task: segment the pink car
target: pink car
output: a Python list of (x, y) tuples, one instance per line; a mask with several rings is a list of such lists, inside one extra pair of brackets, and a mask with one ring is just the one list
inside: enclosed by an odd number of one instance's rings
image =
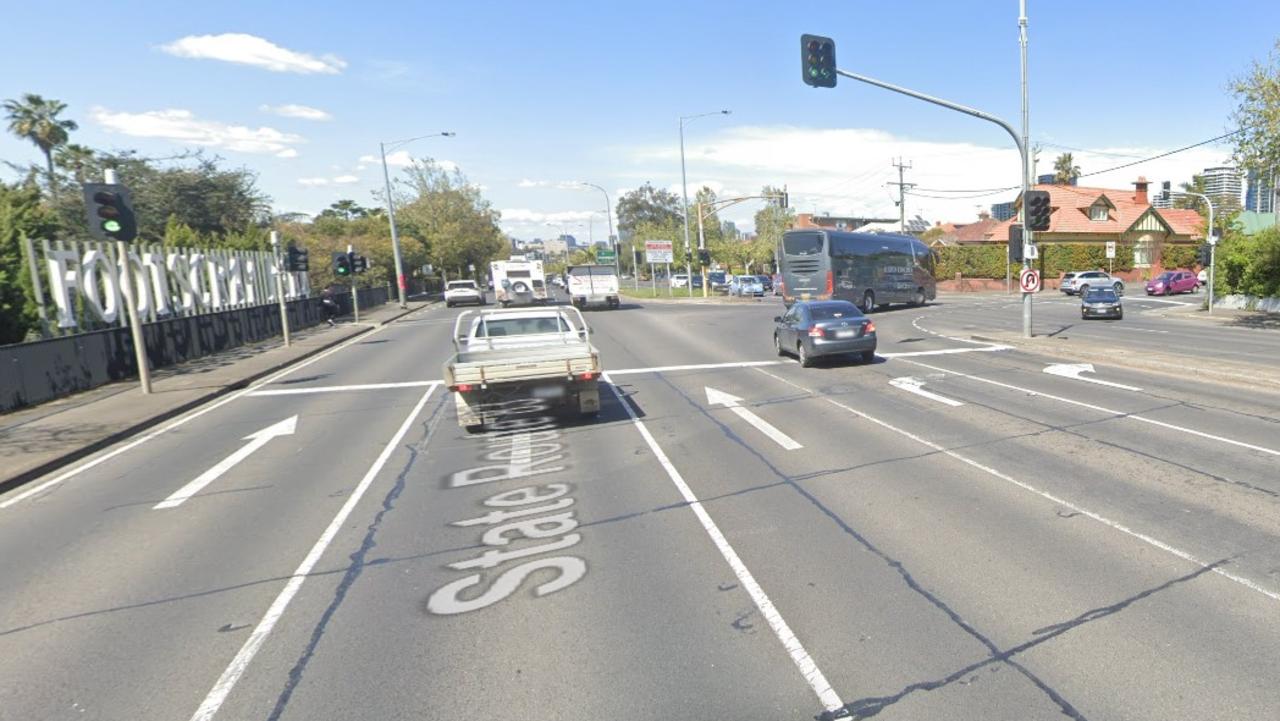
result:
[(1188, 292), (1194, 292), (1198, 286), (1198, 279), (1194, 273), (1187, 271), (1166, 271), (1146, 283), (1146, 294), (1151, 295), (1167, 295)]

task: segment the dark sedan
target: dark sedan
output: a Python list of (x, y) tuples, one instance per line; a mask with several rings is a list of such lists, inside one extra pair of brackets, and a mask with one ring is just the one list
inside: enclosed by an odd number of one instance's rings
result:
[(1120, 298), (1112, 288), (1090, 288), (1082, 298), (1081, 305), (1081, 318), (1086, 320), (1092, 318), (1113, 318), (1119, 320), (1123, 318), (1123, 310)]
[(774, 342), (778, 355), (795, 354), (803, 367), (811, 367), (817, 358), (836, 355), (856, 355), (865, 363), (873, 362), (877, 343), (874, 323), (851, 302), (840, 300), (796, 302), (786, 314), (775, 318)]

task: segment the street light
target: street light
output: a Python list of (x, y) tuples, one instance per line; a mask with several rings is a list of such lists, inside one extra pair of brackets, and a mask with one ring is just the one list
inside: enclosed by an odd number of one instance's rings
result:
[(1204, 201), (1208, 208), (1208, 220), (1207, 241), (1210, 246), (1210, 252), (1207, 305), (1208, 314), (1212, 314), (1214, 298), (1214, 280), (1216, 245), (1214, 233), (1214, 207), (1209, 197), (1205, 194), (1189, 191), (1174, 191), (1172, 195), (1194, 196)]
[(683, 204), (683, 213), (684, 219), (683, 226), (686, 254), (686, 272), (688, 280), (688, 296), (693, 297), (692, 279), (690, 233), (689, 223), (686, 170), (684, 144), (684, 126), (686, 122), (699, 118), (715, 115), (727, 115), (732, 113), (729, 109), (710, 112), (687, 116), (680, 116), (679, 121)]
[(406, 281), (403, 269), (403, 263), (395, 221), (393, 200), (386, 157), (388, 147), (393, 149), (417, 140), (432, 137), (454, 137), (457, 133), (450, 131), (445, 131), (386, 143), (380, 142), (380, 151), (384, 174), (388, 212), (393, 250), (395, 270), (397, 281), (399, 308), (407, 308), (406, 291)]
[(620, 269), (619, 248), (614, 239), (614, 233), (612, 221), (611, 203), (607, 192), (603, 187), (584, 181), (579, 181), (580, 185), (596, 189), (603, 193), (606, 201), (606, 216), (608, 221), (609, 239), (610, 247), (614, 250), (615, 256), (615, 273), (621, 276)]

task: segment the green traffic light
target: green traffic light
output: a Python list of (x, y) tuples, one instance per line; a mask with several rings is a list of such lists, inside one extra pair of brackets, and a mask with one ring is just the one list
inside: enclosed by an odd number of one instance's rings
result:
[(121, 224), (115, 220), (107, 220), (102, 223), (102, 229), (110, 233), (115, 233), (121, 231)]

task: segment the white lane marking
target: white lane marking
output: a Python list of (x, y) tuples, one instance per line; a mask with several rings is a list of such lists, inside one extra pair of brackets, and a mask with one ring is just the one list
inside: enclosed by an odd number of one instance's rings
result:
[(924, 316), (919, 316), (912, 320), (911, 324), (915, 329), (928, 334), (949, 340), (976, 345), (984, 346), (992, 344), (981, 341), (945, 335), (941, 333), (927, 329), (918, 323), (926, 317)]
[(735, 362), (664, 366), (641, 368), (633, 368), (609, 371), (609, 376), (615, 376), (687, 370), (708, 370), (728, 368), (743, 368), (776, 365), (783, 361), (742, 361)]
[(1042, 397), (1116, 416), (1120, 418), (1145, 423), (1188, 434), (1280, 457), (1280, 450), (1273, 449), (1203, 432), (1197, 430), (1160, 421), (1150, 418), (1058, 396), (1038, 391), (956, 371), (929, 365), (918, 361), (906, 361), (925, 368), (1016, 391), (1032, 396)]
[(758, 371), (763, 374), (843, 409), (861, 418), (919, 443), (936, 451), (1078, 513), (1109, 527), (1230, 580), (1276, 601), (1280, 601), (1280, 593), (1269, 589), (1251, 580), (1224, 570), (1219, 566), (1204, 561), (1167, 543), (1089, 510), (1072, 502), (1012, 477), (1000, 471), (910, 432), (875, 418), (833, 399), (817, 394), (812, 390), (763, 370)]
[(889, 384), (911, 393), (954, 407), (964, 406), (963, 402), (948, 398), (923, 389), (926, 381), (913, 377), (901, 377), (890, 379)]
[(190, 721), (210, 721), (216, 714), (316, 564), (410, 428), (437, 387), (432, 385), (426, 391), (358, 484), (355, 489), (290, 578), (242, 647), (212, 688), (192, 717)]
[(1044, 373), (1078, 380), (1095, 384), (1138, 392), (1142, 392), (1142, 388), (1132, 386), (1090, 377), (1083, 377), (1082, 373), (1094, 373), (1095, 369), (1092, 363), (1063, 364), (1050, 364), (1043, 369)]
[(431, 381), (420, 381), (330, 386), (325, 386), (301, 388), (273, 389), (256, 390), (249, 393), (249, 396), (257, 397), (339, 392), (390, 389), (400, 388), (423, 387), (440, 384), (438, 380)]
[(731, 410), (734, 414), (754, 427), (786, 450), (795, 450), (803, 448), (803, 446), (769, 423), (748, 409), (738, 406), (743, 399), (713, 388), (704, 387), (709, 405), (721, 405)]
[(1132, 302), (1147, 302), (1162, 303), (1183, 306), (1196, 306), (1200, 304), (1196, 303), (1193, 303), (1149, 297), (1134, 297)]
[(179, 506), (254, 452), (279, 436), (291, 435), (295, 433), (298, 416), (294, 415), (243, 438), (250, 442), (231, 454), (154, 506), (153, 510), (169, 509)]
[(1134, 327), (1129, 325), (1124, 328), (1128, 331), (1142, 332), (1160, 334), (1167, 334), (1171, 332), (1167, 330), (1150, 329)]
[(611, 380), (611, 374), (607, 373), (603, 376), (616, 399), (624, 409), (654, 455), (693, 512), (756, 606), (792, 659), (797, 668), (828, 712), (835, 712), (843, 708), (843, 702), (788, 625), (701, 503), (631, 406)]
[(877, 355), (883, 358), (903, 358), (925, 356), (944, 355), (981, 352), (996, 352), (1000, 351), (1011, 350), (1013, 346), (1003, 345), (986, 345), (982, 347), (972, 348), (956, 348), (926, 351), (904, 352), (897, 353), (893, 352), (889, 352), (885, 353), (877, 352)]
[(128, 443), (65, 472), (0, 503), (0, 510), (5, 509), (115, 457), (120, 455), (154, 438), (189, 422), (243, 396), (343, 349), (355, 343), (360, 342), (390, 326), (382, 325), (369, 332), (357, 335), (330, 349), (280, 371), (240, 391), (236, 392), (221, 400), (197, 409), (165, 426), (150, 432)]

